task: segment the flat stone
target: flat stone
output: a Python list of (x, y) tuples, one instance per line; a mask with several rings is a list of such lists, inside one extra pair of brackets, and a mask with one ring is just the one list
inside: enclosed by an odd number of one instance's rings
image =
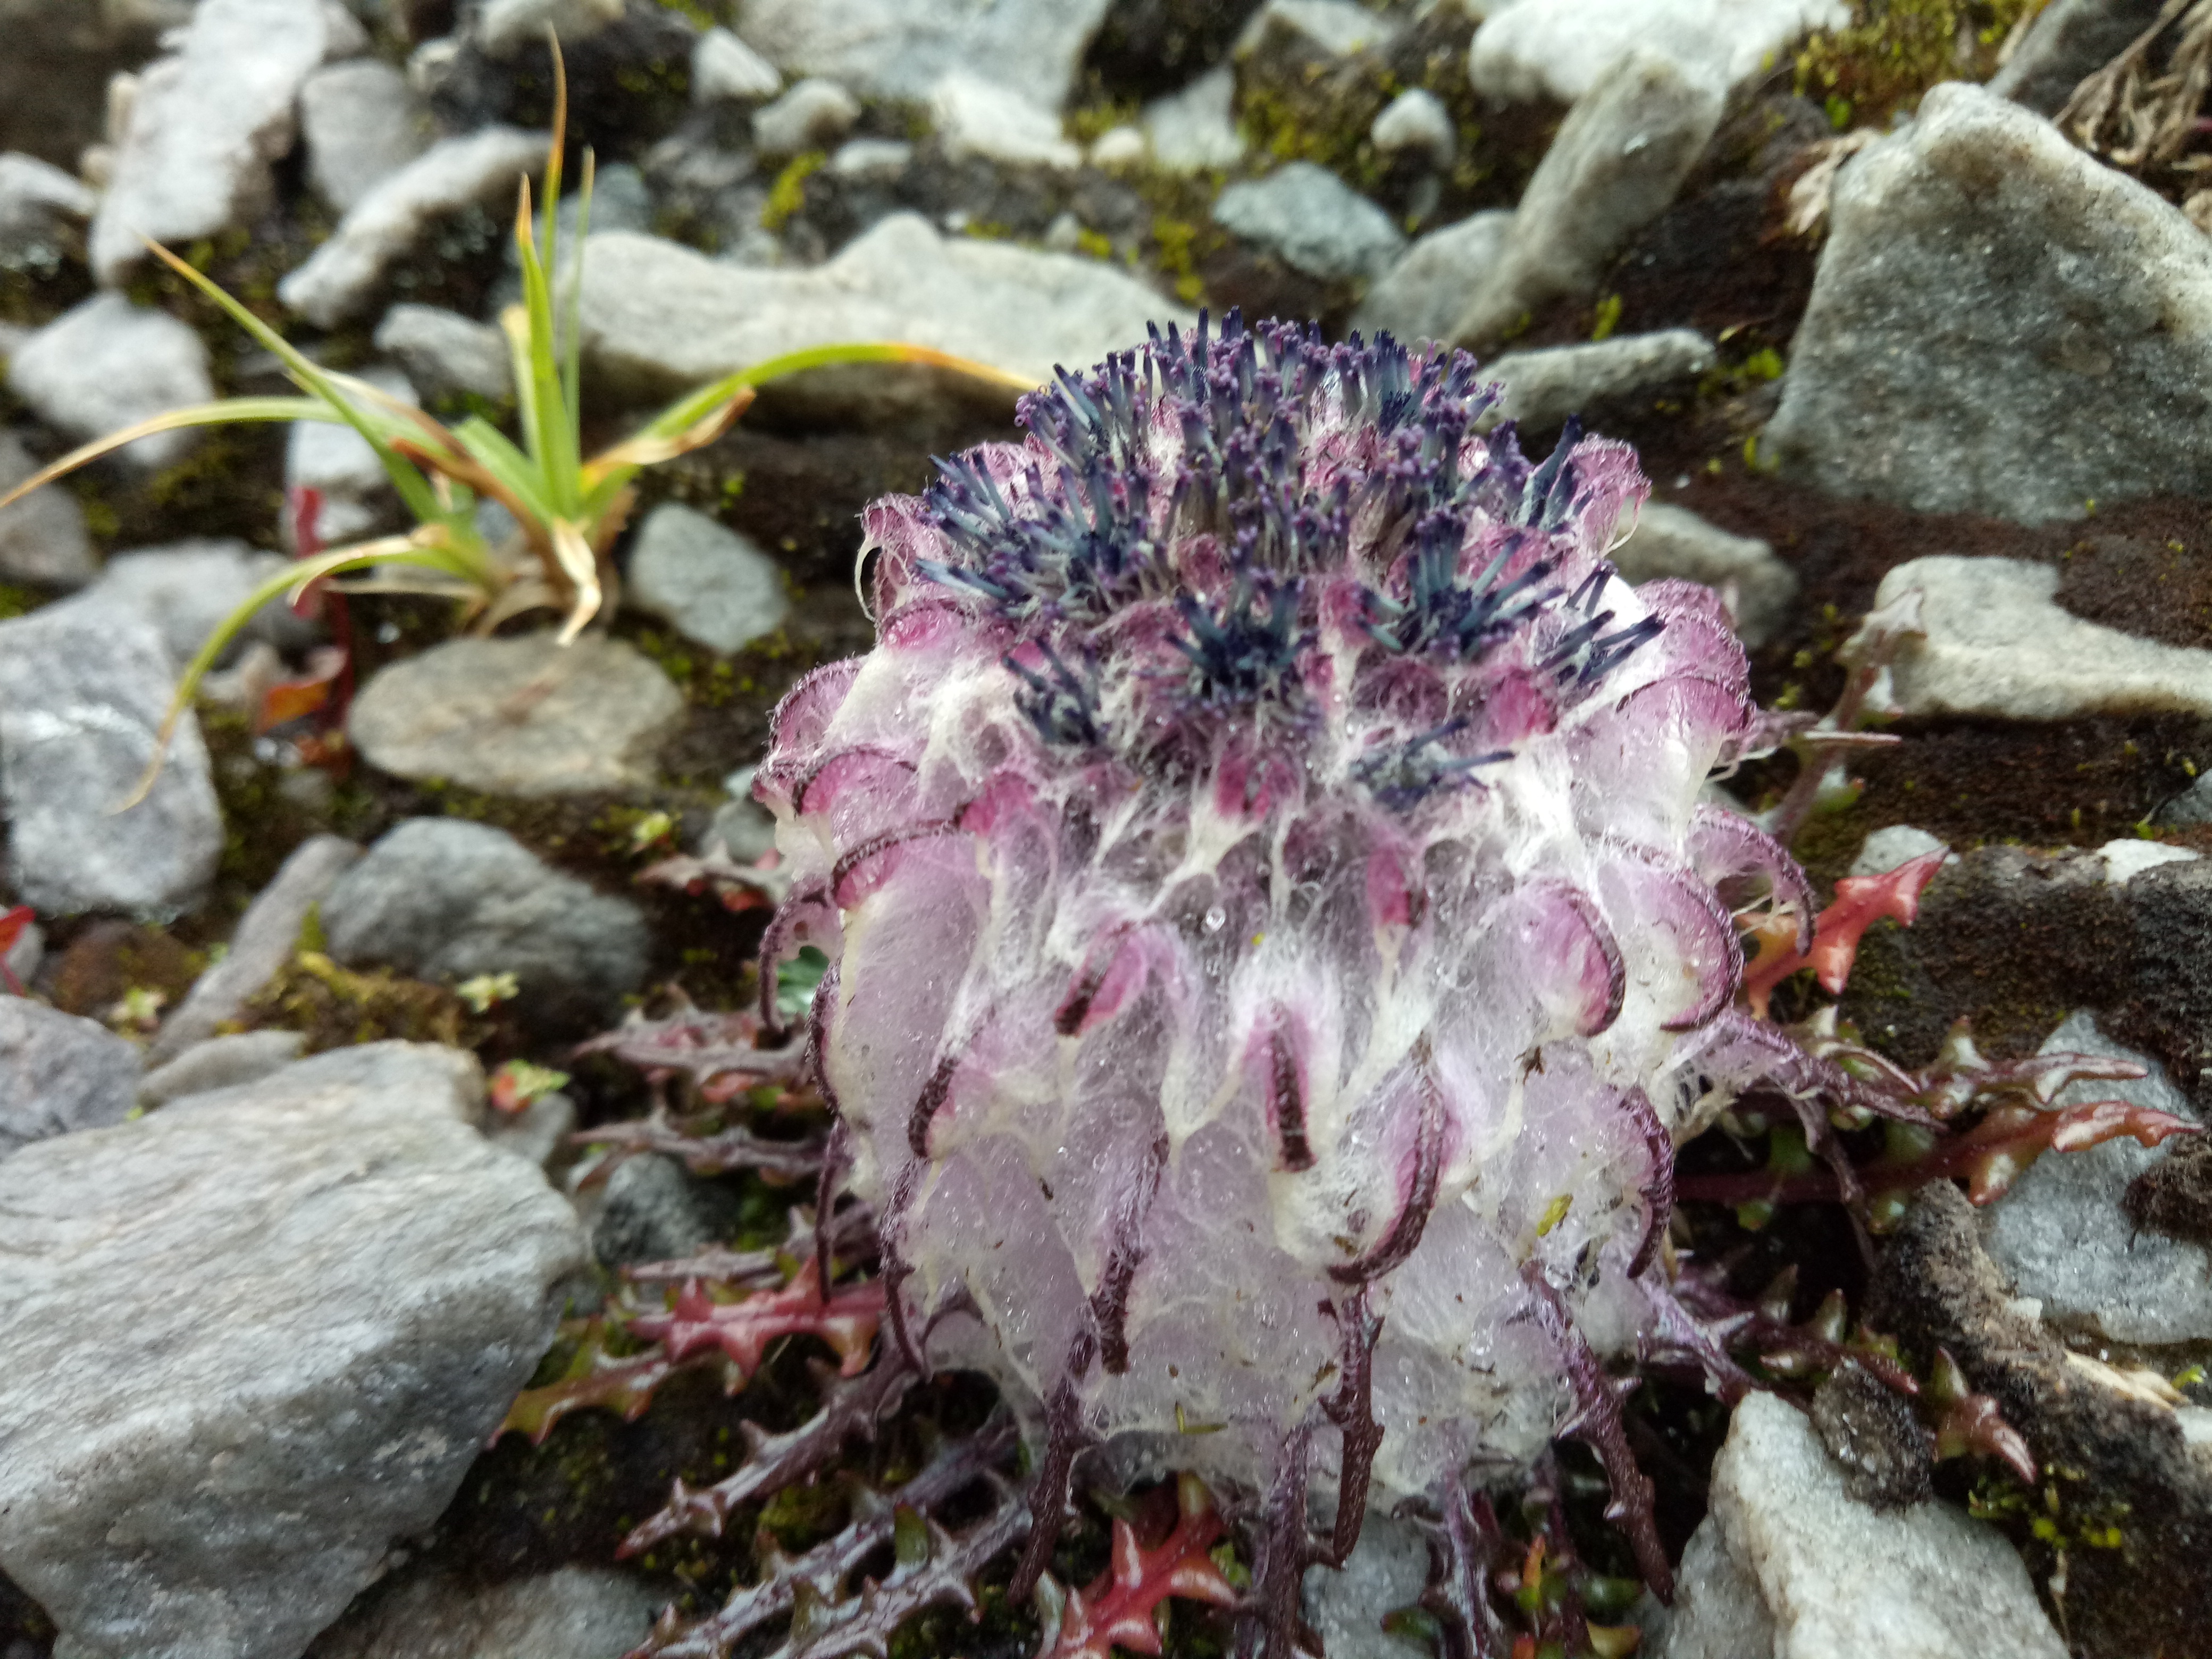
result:
[(1610, 263), (1632, 236), (1663, 212), (1719, 125), (1723, 93), (1663, 55), (1640, 47), (1615, 58), (1575, 103), (1522, 195), (1501, 252), (1453, 325), (1451, 336), (1457, 343), (1477, 345), (1510, 331), (1531, 312), (1553, 301), (1590, 295)]
[(341, 1620), (311, 1645), (304, 1659), (606, 1659), (641, 1645), (667, 1596), (635, 1575), (610, 1567), (564, 1567), (550, 1572), (482, 1585), (427, 1564), (399, 1572), (363, 1594)]
[(1800, 587), (1796, 574), (1765, 541), (1723, 532), (1683, 507), (1649, 501), (1641, 508), (1633, 532), (1611, 556), (1624, 577), (1634, 584), (1672, 576), (1699, 582), (1730, 598), (1738, 635), (1747, 647), (1755, 649), (1769, 641), (1786, 625)]
[(380, 670), (362, 690), (349, 716), (348, 733), (366, 760), (381, 769), (408, 779), (436, 779), (495, 794), (539, 797), (625, 789), (649, 781), (652, 757), (683, 715), (683, 696), (656, 665), (625, 642), (590, 635), (563, 648), (543, 634), (490, 639), (455, 638)]
[(378, 325), (373, 340), (376, 349), (397, 362), (422, 396), (432, 398), (466, 393), (495, 401), (514, 397), (511, 357), (500, 330), (450, 310), (409, 302), (391, 306)]
[(325, 60), (331, 46), (330, 18), (321, 0), (200, 0), (175, 54), (158, 60), (141, 73), (127, 128), (116, 147), (109, 182), (93, 222), (89, 254), (100, 283), (114, 286), (146, 256), (142, 237), (175, 246), (246, 224), (273, 196), (270, 165), (290, 148), (295, 136), (295, 102), (307, 76)]
[(781, 568), (748, 538), (698, 512), (673, 502), (657, 507), (641, 526), (631, 550), (625, 596), (629, 603), (667, 621), (686, 636), (723, 653), (733, 653), (779, 627), (789, 611)]
[(351, 210), (377, 183), (421, 155), (434, 137), (428, 113), (409, 85), (403, 70), (380, 59), (364, 58), (323, 68), (308, 77), (300, 91), (300, 118), (307, 150), (309, 179), (325, 201), (343, 213)]
[(1420, 235), (1370, 289), (1354, 311), (1351, 325), (1368, 337), (1385, 331), (1406, 343), (1449, 338), (1454, 325), (1501, 262), (1507, 248), (1515, 216), (1512, 210), (1487, 210)]
[(646, 971), (648, 944), (643, 915), (630, 900), (599, 894), (585, 883), (553, 869), (505, 831), (459, 819), (417, 818), (403, 821), (343, 872), (321, 902), (321, 920), (331, 957), (349, 966), (387, 964), (422, 980), (454, 984), (482, 975), (513, 974), (525, 995), (538, 1000), (579, 1000), (602, 1007), (641, 985)]
[(2038, 1603), (2024, 1565), (2002, 1533), (1938, 1501), (1885, 1513), (1848, 1497), (1844, 1477), (1801, 1411), (1773, 1395), (1754, 1392), (1737, 1406), (1712, 1476), (1711, 1510), (1686, 1551), (1674, 1613), (1654, 1659), (2064, 1659), (2067, 1650)]
[(1774, 68), (1798, 40), (1815, 29), (1840, 27), (1850, 21), (1850, 11), (1838, 0), (1519, 0), (1490, 6), (1469, 49), (1469, 77), (1477, 92), (1494, 102), (1544, 100), (1569, 104), (1583, 96), (1622, 53), (1640, 47), (1675, 60), (1691, 76), (1723, 93)]
[[(1194, 326), (1195, 316), (1121, 271), (1089, 259), (939, 233), (918, 214), (890, 214), (823, 265), (809, 270), (757, 270), (726, 265), (672, 242), (629, 234), (592, 235), (586, 246), (582, 315), (585, 345), (593, 369), (624, 396), (657, 399), (789, 351), (842, 341), (899, 338), (982, 361), (1042, 386), (1056, 364), (1086, 364), (1144, 340), (1148, 322)], [(778, 386), (784, 398), (825, 411), (864, 412), (919, 396), (973, 401), (981, 391), (972, 380), (945, 384), (907, 368), (817, 376), (811, 386)]]
[(2056, 116), (2083, 79), (2106, 66), (2157, 21), (2162, 0), (2052, 0), (2038, 13), (2007, 60), (1987, 83), (1989, 90), (2045, 116)]
[(702, 33), (694, 50), (690, 68), (691, 94), (695, 103), (705, 105), (724, 102), (759, 102), (775, 97), (782, 86), (782, 77), (773, 66), (728, 28), (714, 27)]
[(1788, 474), (1835, 494), (1872, 497), (1926, 513), (1978, 513), (2030, 524), (2081, 516), (2087, 503), (2154, 495), (2212, 495), (2212, 449), (2201, 437), (2212, 408), (2212, 244), (2172, 204), (2077, 149), (2034, 113), (1972, 86), (1949, 82), (1931, 91), (1910, 125), (1849, 161), (1835, 181), (1828, 235), (1765, 447)]
[(981, 7), (965, 0), (747, 0), (741, 19), (743, 39), (787, 74), (829, 76), (868, 97), (925, 100), (945, 73), (960, 68), (991, 76), (1049, 109), (1058, 109), (1066, 98), (1084, 52), (1108, 9), (1110, 0), (1001, 0)]
[(0, 994), (0, 1161), (25, 1146), (54, 1136), (119, 1123), (130, 1113), (139, 1082), (141, 1061), (134, 1046), (96, 1022), (63, 1012), (23, 997)]
[(1141, 123), (1155, 165), (1170, 173), (1188, 173), (1237, 167), (1243, 160), (1248, 147), (1237, 125), (1234, 111), (1236, 78), (1233, 68), (1224, 65), (1205, 73), (1180, 91), (1153, 100), (1144, 106)]
[[(101, 293), (88, 299), (30, 336), (8, 358), (8, 388), (41, 418), (79, 441), (95, 439), (171, 410), (209, 401), (215, 396), (206, 347), (191, 327), (164, 312), (136, 306), (118, 293)], [(137, 440), (121, 454), (148, 471), (165, 467), (182, 456), (198, 441), (194, 432), (178, 430)]]
[(1425, 157), (1435, 167), (1449, 167), (1457, 150), (1457, 129), (1442, 100), (1424, 88), (1410, 88), (1399, 94), (1376, 118), (1370, 129), (1370, 138), (1376, 149), (1387, 154), (1410, 153)]
[(378, 180), (345, 216), (335, 234), (277, 285), (279, 300), (317, 326), (333, 327), (366, 310), (382, 287), (392, 267), (410, 255), (435, 221), (471, 205), (511, 213), (520, 178), (538, 175), (546, 156), (546, 134), (493, 125), (463, 137), (441, 140), (405, 166)]
[(754, 114), (751, 125), (755, 147), (763, 155), (775, 158), (830, 147), (851, 130), (861, 113), (860, 102), (844, 86), (826, 78), (811, 77), (799, 82)]
[(158, 1066), (212, 1039), (220, 1025), (237, 1016), (246, 1004), (289, 961), (308, 916), (362, 850), (356, 843), (333, 835), (312, 836), (289, 854), (269, 884), (254, 898), (234, 929), (224, 957), (204, 971), (164, 1022), (148, 1049), (148, 1060)]
[(1989, 716), (2024, 720), (2058, 720), (2087, 714), (2172, 712), (2212, 714), (2212, 653), (2148, 641), (2075, 617), (2056, 602), (2061, 573), (2053, 566), (2001, 558), (1936, 556), (1901, 563), (1885, 574), (1875, 603), (1885, 606), (1913, 588), (1920, 590), (1923, 636), (1906, 640), (1878, 690), (1899, 714)]
[(222, 823), (197, 719), (186, 711), (147, 799), (125, 811), (114, 810), (132, 793), (155, 750), (155, 737), (171, 699), (174, 671), (161, 637), (149, 623), (111, 610), (63, 605), (0, 624), (0, 799), (9, 821), (8, 877), (24, 901), (46, 915), (106, 910), (161, 916), (172, 915), (195, 903), (213, 879), (222, 848)]
[(1585, 414), (1601, 405), (1645, 398), (1703, 374), (1716, 362), (1713, 344), (1693, 330), (1674, 329), (1644, 334), (1619, 336), (1598, 342), (1504, 354), (1486, 364), (1486, 374), (1503, 384), (1498, 416), (1516, 420), (1525, 430), (1542, 430), (1558, 426), (1570, 415)]
[[(76, 588), (93, 580), (98, 568), (82, 508), (67, 489), (48, 486), (6, 508), (0, 508), (0, 579), (52, 588)], [(0, 428), (0, 495), (33, 476), (39, 465), (14, 433)]]
[[(2153, 1347), (2212, 1340), (2212, 1251), (2136, 1225), (2122, 1209), (2121, 1196), (2135, 1176), (2169, 1158), (2173, 1143), (2150, 1150), (2122, 1138), (2082, 1152), (2046, 1154), (2021, 1177), (2008, 1194), (1982, 1212), (1984, 1247), (2020, 1296), (2040, 1302), (2042, 1320), (2063, 1331), (2098, 1340)], [(2039, 1052), (2074, 1051), (2134, 1061), (2149, 1068), (2141, 1080), (2074, 1083), (2056, 1098), (2059, 1107), (2116, 1098), (2197, 1121), (2199, 1114), (2154, 1059), (2106, 1038), (2091, 1013), (2076, 1012), (2054, 1030)]]
[(1330, 172), (1311, 162), (1292, 161), (1259, 180), (1236, 183), (1221, 191), (1212, 212), (1216, 223), (1263, 251), (1275, 254), (1293, 269), (1325, 281), (1375, 280), (1389, 270), (1406, 247), (1405, 237), (1386, 211)]
[(965, 70), (950, 72), (933, 88), (931, 102), (933, 118), (949, 158), (976, 156), (1006, 164), (1069, 169), (1081, 162), (1082, 150), (1063, 135), (1058, 117), (1001, 82)]
[(94, 192), (76, 176), (39, 158), (15, 152), (0, 153), (0, 269), (44, 276), (58, 270), (75, 233), (88, 219), (98, 201)]
[(433, 1524), (549, 1343), (583, 1243), (571, 1208), (529, 1164), (489, 1146), (476, 1130), (483, 1080), (472, 1056), (428, 1045), (380, 1043), (305, 1060), (252, 1085), (192, 1097), (131, 1122), (36, 1143), (0, 1164), (0, 1316), (11, 1334), (12, 1360), (0, 1382), (0, 1567), (53, 1618), (70, 1659), (293, 1659), (380, 1571), (392, 1544)]

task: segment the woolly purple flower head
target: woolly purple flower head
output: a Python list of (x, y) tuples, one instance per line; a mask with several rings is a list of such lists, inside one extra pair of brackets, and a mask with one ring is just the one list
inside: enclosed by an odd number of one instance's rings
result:
[(1299, 1469), (1316, 1425), (1337, 1425), (1316, 1455), (1410, 1493), (1478, 1454), (1528, 1456), (1560, 1425), (1576, 1349), (1621, 1350), (1654, 1325), (1650, 1269), (1669, 1201), (1673, 1137), (1704, 1112), (1686, 1048), (1732, 1003), (1742, 957), (1714, 882), (1741, 866), (1788, 866), (1748, 826), (1699, 807), (1700, 785), (1751, 720), (1744, 658), (1713, 595), (1684, 582), (1626, 586), (1605, 555), (1646, 487), (1626, 446), (1570, 433), (1540, 465), (1480, 420), (1492, 399), (1469, 357), (1234, 321), (1217, 337), (1162, 337), (1024, 401), (1027, 441), (966, 452), (921, 498), (888, 497), (866, 514), (878, 642), (802, 680), (780, 707), (758, 784), (796, 884), (766, 955), (812, 941), (832, 958), (811, 1014), (821, 1073), (842, 1123), (853, 1187), (877, 1206), (897, 1330), (934, 1364), (987, 1370), (1047, 1426), (1049, 1473), (1080, 1442), (1260, 1488)]

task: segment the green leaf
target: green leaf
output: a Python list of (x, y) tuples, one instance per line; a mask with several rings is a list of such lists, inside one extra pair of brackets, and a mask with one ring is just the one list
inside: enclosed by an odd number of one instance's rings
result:
[(503, 434), (480, 416), (471, 416), (455, 430), (454, 436), (465, 450), (543, 526), (559, 514), (548, 499), (542, 471)]

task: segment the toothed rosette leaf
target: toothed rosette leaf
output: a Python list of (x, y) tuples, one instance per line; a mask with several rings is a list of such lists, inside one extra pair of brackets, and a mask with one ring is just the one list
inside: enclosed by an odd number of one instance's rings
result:
[(1668, 1200), (1672, 1135), (1691, 1103), (1671, 1068), (1680, 1045), (1730, 1007), (1743, 969), (1736, 929), (1715, 883), (1763, 869), (1778, 895), (1802, 882), (1778, 847), (1698, 805), (1700, 785), (1752, 717), (1743, 655), (1714, 596), (1686, 583), (1626, 584), (1606, 554), (1647, 487), (1626, 446), (1570, 432), (1546, 460), (1525, 459), (1470, 357), (1232, 322), (1217, 337), (1167, 336), (1024, 401), (1027, 440), (964, 453), (921, 497), (887, 497), (866, 514), (876, 648), (814, 672), (781, 705), (755, 792), (775, 812), (793, 893), (769, 933), (770, 958), (812, 943), (832, 959), (811, 1014), (822, 1074), (843, 1126), (853, 1186), (878, 1208), (896, 1329), (934, 1364), (980, 1366), (1070, 1436), (1261, 1488), (1375, 1329), (1371, 1405), (1384, 1432), (1374, 1473), (1393, 1492), (1420, 1491), (1455, 1456), (1529, 1454), (1559, 1426), (1569, 1390), (1522, 1274), (1532, 1259), (1601, 1352), (1625, 1348), (1651, 1319), (1641, 1293)]

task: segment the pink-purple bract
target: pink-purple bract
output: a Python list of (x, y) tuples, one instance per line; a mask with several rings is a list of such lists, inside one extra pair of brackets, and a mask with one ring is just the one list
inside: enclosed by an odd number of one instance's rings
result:
[(1745, 658), (1714, 595), (1681, 581), (1630, 587), (1606, 556), (1647, 487), (1626, 446), (1570, 432), (1540, 465), (1525, 459), (1470, 357), (1233, 320), (1215, 337), (1168, 335), (1024, 400), (1027, 441), (968, 451), (921, 497), (887, 497), (866, 513), (876, 647), (813, 672), (781, 705), (755, 793), (775, 811), (793, 892), (770, 931), (763, 969), (804, 941), (830, 955), (811, 1030), (855, 1190), (876, 1206), (898, 1340), (934, 1365), (988, 1371), (1030, 1415), (1053, 1520), (1075, 1450), (1103, 1443), (1121, 1471), (1176, 1468), (1262, 1492), (1339, 1470), (1355, 1515), (1370, 1473), (1389, 1494), (1419, 1492), (1479, 1457), (1527, 1459), (1606, 1386), (1595, 1361), (1660, 1330), (1674, 1145), (1776, 1054), (1733, 1006), (1743, 962), (1719, 882), (1753, 871), (1810, 914), (1788, 856), (1742, 819), (1700, 805), (1701, 786), (1752, 725)]

